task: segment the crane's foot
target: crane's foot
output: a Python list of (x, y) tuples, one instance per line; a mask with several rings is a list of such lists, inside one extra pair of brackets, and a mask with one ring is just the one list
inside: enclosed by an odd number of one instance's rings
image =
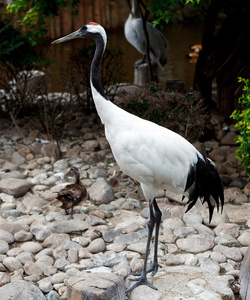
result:
[(148, 282), (147, 278), (145, 277), (147, 276), (142, 276), (139, 278), (129, 279), (132, 281), (137, 281), (134, 285), (127, 290), (126, 291), (125, 293), (127, 294), (129, 293), (137, 287), (141, 285), (145, 285), (153, 289), (157, 290), (157, 288)]
[(151, 265), (150, 269), (147, 270), (147, 273), (153, 272), (151, 274), (151, 276), (154, 276), (158, 271), (159, 266), (161, 268), (163, 267), (157, 262), (152, 263), (151, 261)]
[[(159, 267), (162, 268), (162, 266), (157, 262), (152, 263), (151, 261), (150, 266), (151, 264), (150, 268), (146, 271), (147, 274), (151, 272), (152, 272), (151, 276), (154, 276), (157, 272)], [(136, 276), (140, 276), (143, 274), (141, 273), (132, 273), (132, 275)]]

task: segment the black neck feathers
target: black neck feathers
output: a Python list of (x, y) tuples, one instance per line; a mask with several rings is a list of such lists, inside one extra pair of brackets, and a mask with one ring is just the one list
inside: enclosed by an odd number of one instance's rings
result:
[(107, 99), (101, 82), (100, 67), (105, 46), (103, 39), (100, 35), (95, 36), (96, 48), (93, 60), (92, 61), (90, 73), (90, 79), (94, 87), (97, 91), (97, 92), (101, 94), (101, 96)]

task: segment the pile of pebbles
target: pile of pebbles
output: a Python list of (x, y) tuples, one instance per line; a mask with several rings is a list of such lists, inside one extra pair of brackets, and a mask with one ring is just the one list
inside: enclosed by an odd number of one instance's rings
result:
[[(125, 299), (125, 289), (134, 284), (128, 279), (135, 277), (130, 274), (141, 271), (145, 252), (147, 234), (148, 208), (140, 188), (133, 180), (121, 172), (115, 161), (105, 138), (102, 125), (94, 120), (98, 118), (93, 114), (89, 119), (83, 118), (72, 123), (67, 129), (68, 139), (64, 139), (60, 145), (63, 155), (63, 159), (55, 160), (57, 147), (37, 130), (32, 130), (32, 126), (18, 121), (18, 128), (7, 128), (8, 124), (6, 120), (0, 121), (0, 245), (0, 294), (7, 298), (15, 292), (15, 298), (24, 289), (27, 295), (36, 294), (36, 299), (84, 299), (92, 296), (96, 299)], [(235, 156), (235, 137), (237, 133), (234, 127), (223, 124), (218, 116), (211, 115), (211, 125), (215, 130), (215, 138), (205, 142), (195, 144), (198, 150), (209, 153), (209, 157), (215, 161), (225, 186), (225, 208), (222, 213), (215, 212), (212, 222), (208, 224), (208, 210), (200, 212), (194, 208), (185, 214), (185, 206), (180, 196), (166, 191), (160, 191), (157, 200), (163, 213), (163, 221), (161, 227), (159, 241), (159, 262), (162, 267), (154, 277), (148, 276), (150, 282), (159, 289), (153, 290), (144, 286), (138, 287), (127, 297), (132, 300), (151, 299), (237, 299), (240, 289), (239, 272), (242, 260), (250, 243), (250, 212), (249, 208), (250, 186), (245, 172)], [(69, 183), (64, 181), (63, 176), (72, 165), (79, 168), (82, 183), (88, 188), (89, 198), (80, 205), (74, 208), (74, 219), (70, 219), (55, 200), (57, 193)]]

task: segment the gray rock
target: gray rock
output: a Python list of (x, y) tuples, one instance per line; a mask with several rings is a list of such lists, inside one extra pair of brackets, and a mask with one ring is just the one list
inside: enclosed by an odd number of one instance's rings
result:
[(78, 260), (78, 250), (74, 249), (69, 249), (68, 252), (68, 259), (70, 262), (71, 263), (76, 263)]
[(48, 277), (55, 275), (57, 272), (57, 268), (54, 266), (49, 266), (45, 268), (43, 272), (45, 276), (49, 276)]
[(122, 234), (118, 231), (104, 231), (102, 234), (103, 238), (105, 242), (109, 243), (113, 242), (114, 238)]
[(177, 240), (177, 246), (182, 250), (193, 253), (197, 253), (206, 251), (213, 248), (214, 244), (213, 240), (210, 236), (206, 235), (196, 234), (198, 235), (190, 235), (186, 238)]
[(214, 241), (216, 244), (228, 246), (232, 247), (235, 246), (239, 246), (239, 242), (233, 237), (229, 234), (220, 234), (219, 236), (215, 237)]
[(192, 227), (180, 227), (176, 229), (173, 232), (176, 237), (183, 238), (189, 235), (190, 234), (194, 234), (196, 232), (194, 228)]
[(40, 276), (44, 273), (42, 271), (37, 264), (32, 261), (27, 261), (24, 266), (24, 270), (27, 275), (35, 275)]
[[(16, 164), (9, 162), (11, 161), (7, 161), (3, 164), (2, 169), (2, 171), (12, 171), (17, 170), (18, 166)], [(10, 153), (12, 157), (12, 152), (10, 152)]]
[(12, 244), (15, 240), (13, 235), (9, 232), (5, 230), (1, 229), (0, 230), (0, 240), (4, 240), (5, 241), (9, 244)]
[(8, 270), (13, 271), (14, 271), (18, 269), (22, 268), (22, 265), (18, 259), (13, 257), (7, 257), (3, 260), (3, 264)]
[(26, 242), (21, 245), (21, 249), (26, 252), (29, 252), (35, 254), (42, 250), (44, 248), (41, 245), (35, 242)]
[(201, 224), (203, 220), (201, 216), (197, 213), (193, 213), (189, 212), (183, 215), (183, 221), (189, 226), (194, 227), (194, 224)]
[(166, 265), (179, 265), (184, 264), (186, 259), (184, 258), (186, 257), (180, 254), (175, 255), (171, 254), (169, 256), (168, 254), (165, 258), (166, 262)]
[(49, 266), (51, 266), (55, 263), (54, 262), (53, 258), (47, 255), (45, 255), (41, 256), (41, 257), (37, 259), (36, 264), (41, 270), (42, 271), (44, 271), (45, 268)]
[(197, 280), (193, 280), (187, 283), (187, 285), (195, 297), (197, 295), (200, 297), (197, 299), (215, 300), (220, 300), (221, 298), (219, 294), (214, 292), (210, 290), (205, 287), (205, 281), (200, 279), (195, 279)]
[(11, 162), (18, 166), (23, 164), (26, 163), (26, 158), (24, 157), (20, 154), (18, 152), (14, 152), (12, 155), (11, 160)]
[(93, 298), (93, 299), (97, 298), (105, 300), (115, 300), (117, 299), (122, 300), (126, 300), (125, 293), (125, 285), (124, 280), (120, 277), (114, 274), (106, 273), (95, 273), (93, 274), (84, 272), (82, 275), (73, 277), (67, 280), (68, 293), (68, 297), (73, 299), (80, 298), (89, 299)]
[(94, 184), (91, 187), (89, 191), (89, 194), (90, 198), (94, 200), (97, 205), (103, 204), (107, 204), (111, 202), (114, 198), (113, 188), (112, 190), (112, 188), (104, 178), (98, 178)]
[(139, 233), (135, 232), (130, 233), (121, 235), (120, 235), (114, 238), (114, 243), (125, 243), (123, 244), (132, 243), (138, 241), (141, 237)]
[(68, 265), (70, 265), (70, 262), (68, 260), (64, 259), (57, 259), (54, 264), (54, 265), (58, 270), (65, 271), (65, 267)]
[(12, 171), (7, 173), (5, 173), (2, 175), (2, 179), (7, 178), (14, 178), (25, 179), (26, 176), (24, 176), (26, 175), (16, 170)]
[(220, 270), (220, 266), (218, 262), (211, 260), (207, 258), (205, 258), (201, 260), (201, 264), (200, 265), (202, 269), (203, 269), (210, 274), (215, 275), (219, 275)]
[(59, 272), (51, 276), (51, 282), (52, 284), (63, 283), (65, 279), (66, 279), (70, 276), (67, 273)]
[(214, 231), (212, 230), (208, 227), (200, 223), (196, 223), (192, 225), (193, 229), (194, 227), (196, 231), (201, 234), (207, 234), (211, 236), (214, 236)]
[(52, 230), (58, 233), (66, 233), (77, 232), (81, 232), (86, 230), (89, 228), (89, 224), (87, 222), (80, 220), (74, 219), (72, 220), (68, 220), (64, 221), (56, 222), (51, 226)]
[(99, 144), (96, 140), (89, 140), (85, 141), (82, 145), (83, 149), (86, 151), (95, 151), (95, 149), (99, 148), (100, 145)]
[(42, 279), (38, 282), (38, 283), (40, 290), (44, 293), (50, 293), (48, 292), (52, 291), (53, 287), (51, 283), (49, 278), (44, 278)]
[[(13, 241), (15, 240), (13, 235), (18, 232), (23, 230), (24, 231), (29, 231), (29, 226), (20, 222), (2, 222), (4, 223), (0, 223), (0, 234), (1, 234), (1, 230), (7, 231), (8, 233), (12, 234)], [(1, 238), (1, 235), (0, 236)]]
[(34, 255), (32, 253), (28, 252), (23, 252), (19, 254), (15, 257), (24, 265), (27, 261), (31, 261), (34, 260)]
[(162, 226), (164, 228), (168, 228), (172, 230), (174, 230), (178, 228), (183, 226), (184, 224), (182, 220), (178, 219), (174, 219), (170, 218), (171, 219), (167, 219), (163, 221)]
[(143, 259), (139, 259), (139, 258), (135, 256), (135, 258), (134, 256), (130, 262), (130, 267), (133, 273), (138, 273), (142, 271), (143, 266), (144, 262)]
[(137, 252), (143, 255), (145, 254), (146, 246), (145, 242), (135, 242), (137, 243), (132, 243), (129, 245), (128, 245), (127, 249), (132, 251)]
[(93, 253), (97, 253), (105, 251), (106, 247), (104, 240), (102, 238), (98, 238), (94, 240), (89, 244), (88, 248), (89, 252)]
[(96, 167), (92, 167), (94, 168), (89, 168), (87, 172), (89, 174), (89, 178), (92, 179), (96, 179), (101, 177), (102, 178), (106, 178), (107, 174), (107, 171), (105, 169)]
[(58, 293), (53, 290), (51, 291), (47, 294), (47, 299), (52, 300), (61, 300), (61, 298), (58, 294)]
[(24, 251), (20, 248), (18, 247), (16, 247), (11, 249), (7, 252), (8, 257), (9, 256), (15, 257)]
[[(0, 286), (8, 284), (11, 280), (11, 277), (7, 274), (6, 273), (6, 268), (3, 273), (1, 270), (0, 275)], [(1, 291), (1, 287), (0, 289)]]
[(10, 178), (5, 178), (7, 179), (2, 179), (0, 182), (0, 191), (1, 191), (9, 195), (11, 195), (17, 198), (24, 196), (29, 190), (31, 188), (31, 184), (26, 180), (22, 179)]
[(43, 247), (48, 248), (55, 248), (62, 245), (62, 246), (65, 245), (66, 242), (70, 240), (70, 238), (68, 234), (62, 233), (60, 234), (53, 234), (46, 238), (42, 244)]
[(8, 252), (9, 248), (9, 244), (4, 240), (1, 240), (0, 238), (0, 254), (4, 254), (4, 253)]
[(57, 160), (54, 164), (54, 171), (56, 172), (67, 169), (69, 167), (69, 163), (68, 160), (64, 159), (60, 159), (62, 160)]
[(108, 253), (99, 256), (93, 260), (93, 266), (96, 267), (102, 266), (109, 267), (113, 267), (113, 266), (127, 261), (127, 255), (123, 253)]
[(239, 248), (232, 247), (228, 247), (221, 245), (217, 245), (214, 247), (214, 251), (216, 251), (222, 253), (226, 258), (231, 259), (235, 261), (241, 261), (242, 259), (242, 255), (239, 249)]
[(250, 244), (250, 230), (246, 230), (248, 231), (243, 232), (238, 238), (239, 243), (243, 246), (249, 246)]
[(211, 259), (218, 262), (219, 263), (221, 263), (226, 262), (226, 258), (222, 253), (215, 251), (213, 251), (210, 256)]
[(222, 234), (228, 234), (232, 236), (233, 237), (237, 238), (239, 235), (239, 230), (240, 228), (238, 224), (228, 223), (220, 223), (214, 230), (215, 234), (218, 236)]
[(20, 280), (21, 281), (17, 281), (7, 284), (0, 288), (0, 294), (2, 299), (23, 300), (30, 300), (34, 298), (34, 294), (36, 300), (46, 300), (46, 299), (42, 292), (34, 285), (26, 281)]
[(14, 234), (14, 237), (17, 242), (22, 242), (31, 240), (33, 238), (33, 234), (31, 232), (27, 232), (27, 231), (22, 230)]
[(30, 229), (31, 232), (35, 237), (37, 241), (43, 241), (49, 236), (53, 233), (55, 233), (55, 230), (52, 228), (42, 224), (34, 224)]

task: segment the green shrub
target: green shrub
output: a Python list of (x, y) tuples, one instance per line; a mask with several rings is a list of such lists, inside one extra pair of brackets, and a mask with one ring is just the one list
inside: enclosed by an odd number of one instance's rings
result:
[(237, 110), (234, 111), (231, 116), (234, 120), (238, 120), (235, 126), (240, 130), (239, 136), (238, 134), (236, 143), (240, 144), (237, 150), (236, 151), (238, 155), (237, 158), (241, 160), (243, 166), (247, 173), (250, 179), (250, 84), (249, 79), (239, 78), (239, 82), (243, 82), (244, 83), (243, 92), (242, 96), (239, 98), (239, 102), (242, 108), (241, 111)]
[(33, 65), (41, 60), (35, 52), (33, 47), (27, 36), (20, 34), (20, 32), (14, 28), (12, 24), (7, 21), (3, 20), (0, 14), (0, 16), (0, 58), (1, 62), (17, 67)]
[(116, 104), (127, 111), (145, 119), (149, 120), (174, 131), (180, 134), (191, 141), (196, 141), (203, 131), (205, 122), (204, 117), (204, 110), (202, 101), (198, 92), (186, 92), (182, 93), (178, 92), (167, 92), (162, 89), (160, 85), (152, 84), (152, 83), (141, 89), (138, 89), (132, 92), (124, 91), (118, 95), (118, 100), (115, 101)]

